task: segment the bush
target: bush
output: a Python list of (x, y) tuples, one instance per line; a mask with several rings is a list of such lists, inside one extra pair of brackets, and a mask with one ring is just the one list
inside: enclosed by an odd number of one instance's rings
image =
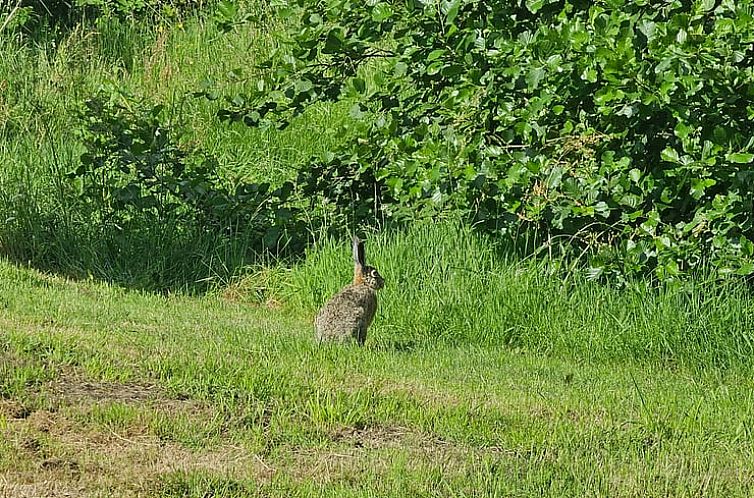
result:
[(100, 17), (137, 20), (174, 19), (181, 17), (186, 13), (200, 9), (209, 4), (214, 3), (213, 0), (19, 0), (0, 7), (0, 26), (9, 29), (22, 27), (32, 31), (40, 25), (65, 26), (83, 19)]
[(272, 250), (291, 243), (296, 235), (304, 231), (299, 225), (301, 217), (293, 196), (293, 184), (287, 181), (275, 189), (268, 183), (238, 183), (232, 186), (217, 174), (218, 165), (215, 159), (199, 150), (188, 148), (183, 144), (180, 124), (165, 122), (166, 108), (162, 105), (154, 105), (113, 90), (95, 95), (85, 102), (79, 114), (83, 126), (79, 134), (85, 150), (76, 169), (68, 173), (83, 212), (87, 213), (93, 223), (101, 225), (104, 230), (121, 230), (135, 220), (137, 225), (183, 224), (204, 231), (232, 235), (242, 232), (258, 240), (255, 250)]
[[(76, 134), (80, 156), (68, 169), (58, 192), (61, 209), (57, 213), (46, 210), (32, 213), (18, 212), (27, 208), (22, 194), (0, 195), (3, 206), (13, 205), (13, 224), (6, 227), (0, 244), (9, 256), (46, 268), (79, 276), (92, 276), (142, 288), (205, 290), (214, 281), (228, 279), (239, 267), (264, 261), (270, 256), (299, 255), (307, 244), (314, 217), (303, 209), (301, 199), (291, 182), (275, 184), (221, 178), (215, 157), (188, 143), (185, 124), (176, 119), (174, 109), (107, 87), (80, 104)], [(25, 220), (34, 225), (33, 233), (20, 224)]]
[(752, 217), (754, 181), (751, 120), (754, 116), (753, 18), (748, 5), (707, 0), (657, 3), (614, 0), (598, 3), (575, 1), (480, 2), (471, 0), (369, 2), (300, 0), (284, 15), (298, 14), (302, 24), (291, 27), (290, 43), (264, 65), (266, 74), (248, 94), (232, 96), (220, 117), (254, 126), (282, 128), (317, 102), (348, 101), (359, 133), (325, 158), (312, 158), (306, 183), (323, 198), (343, 205), (357, 203), (362, 220), (412, 218), (419, 212), (462, 211), (479, 226), (495, 233), (521, 231), (536, 233), (549, 243), (563, 239), (575, 254), (591, 254), (589, 272), (593, 278), (651, 271), (664, 280), (710, 263), (719, 274), (754, 274)]

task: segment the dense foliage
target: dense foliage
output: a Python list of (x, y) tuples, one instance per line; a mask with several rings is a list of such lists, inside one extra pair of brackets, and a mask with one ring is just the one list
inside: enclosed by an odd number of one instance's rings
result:
[(169, 19), (178, 17), (181, 13), (201, 8), (205, 4), (212, 2), (207, 0), (19, 0), (15, 1), (9, 0), (4, 5), (0, 5), (0, 23), (8, 22), (6, 27), (21, 26), (32, 26), (46, 22), (53, 24), (75, 22), (87, 16), (94, 18), (98, 16), (113, 16), (132, 19), (159, 18)]
[(185, 230), (216, 233), (229, 237), (241, 235), (252, 242), (250, 249), (262, 252), (290, 244), (293, 240), (285, 234), (303, 232), (300, 213), (288, 202), (294, 186), (289, 181), (274, 189), (269, 183), (226, 182), (217, 174), (218, 164), (213, 157), (183, 144), (184, 124), (167, 119), (165, 105), (153, 105), (112, 88), (103, 88), (100, 93), (84, 102), (78, 114), (81, 125), (78, 136), (85, 149), (76, 168), (67, 174), (77, 201), (76, 211), (86, 216), (87, 224), (117, 237), (120, 232), (137, 231), (142, 227), (158, 228), (179, 227)]
[[(170, 250), (153, 254), (158, 261), (210, 260), (224, 274), (262, 253), (301, 252), (313, 239), (370, 224), (382, 226), (453, 213), (501, 239), (524, 240), (528, 250), (566, 251), (594, 279), (652, 272), (662, 280), (709, 265), (718, 275), (754, 273), (752, 218), (752, 148), (754, 21), (749, 4), (726, 1), (622, 2), (531, 1), (525, 2), (299, 0), (295, 2), (205, 2), (162, 0), (40, 2), (21, 0), (0, 7), (6, 97), (0, 103), (0, 150), (11, 164), (0, 178), (3, 253), (47, 267), (74, 267), (77, 273), (96, 267), (103, 276), (116, 261), (131, 275), (140, 273), (142, 248), (162, 244)], [(123, 252), (136, 255), (137, 265), (126, 264)], [(171, 266), (161, 263), (160, 275), (169, 275)], [(193, 281), (206, 276), (189, 270)]]
[(591, 275), (625, 274), (652, 269), (664, 279), (710, 262), (719, 273), (754, 273), (752, 217), (754, 84), (754, 19), (749, 2), (699, 0), (658, 2), (611, 0), (596, 2), (536, 0), (523, 2), (437, 1), (410, 0), (355, 2), (350, 0), (300, 1), (281, 14), (300, 16), (290, 33), (290, 41), (263, 66), (268, 70), (250, 93), (234, 96), (220, 117), (253, 126), (282, 128), (317, 102), (347, 101), (359, 130), (328, 156), (311, 159), (315, 180), (307, 182), (308, 192), (361, 213), (361, 219), (405, 219), (425, 211), (460, 210), (489, 231), (535, 231), (544, 242), (567, 241), (568, 247), (591, 254)]

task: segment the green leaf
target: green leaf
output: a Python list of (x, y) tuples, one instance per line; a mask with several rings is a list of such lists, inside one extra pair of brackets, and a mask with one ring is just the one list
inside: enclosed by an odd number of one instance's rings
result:
[(442, 67), (441, 74), (445, 77), (450, 78), (461, 74), (465, 74), (466, 72), (465, 68), (459, 64), (452, 64), (450, 65), (446, 65)]
[(353, 85), (356, 91), (361, 94), (364, 94), (366, 90), (366, 84), (364, 79), (362, 78), (358, 78), (358, 77), (353, 79)]
[(679, 155), (677, 151), (673, 149), (668, 147), (663, 150), (660, 155), (662, 160), (669, 162), (675, 163), (679, 163), (680, 161)]
[(448, 0), (442, 2), (441, 7), (441, 11), (446, 15), (445, 24), (450, 26), (454, 21), (458, 14), (461, 3), (461, 1), (459, 0), (446, 1)]
[(217, 10), (219, 15), (226, 19), (231, 19), (236, 16), (238, 11), (238, 7), (235, 2), (228, 0), (224, 0), (219, 3)]
[(372, 19), (376, 22), (380, 23), (392, 17), (393, 11), (389, 4), (383, 2), (376, 4), (372, 11)]
[(595, 206), (595, 212), (600, 215), (606, 218), (608, 217), (610, 213), (610, 209), (608, 205), (603, 201), (599, 201)]
[(692, 179), (691, 181), (690, 194), (695, 200), (699, 200), (704, 194), (706, 189), (711, 186), (715, 185), (717, 182), (713, 179), (706, 178), (708, 179)]
[(581, 78), (591, 83), (595, 83), (598, 78), (597, 70), (591, 67), (586, 69), (585, 69), (581, 75)]
[(637, 27), (640, 32), (645, 35), (647, 39), (651, 41), (654, 37), (656, 30), (656, 25), (654, 22), (647, 20), (642, 20)]
[(307, 92), (313, 88), (313, 84), (310, 80), (306, 79), (300, 79), (302, 80), (297, 80), (294, 85), (297, 92), (302, 93)]
[(693, 129), (685, 123), (679, 120), (674, 129), (675, 135), (681, 139), (684, 140), (692, 133)]
[(545, 77), (546, 73), (543, 67), (537, 67), (531, 69), (527, 74), (526, 79), (527, 85), (530, 90), (535, 90), (539, 85), (543, 78)]
[(526, 0), (526, 6), (529, 11), (535, 14), (547, 3), (546, 0)]
[(364, 113), (363, 112), (360, 105), (356, 103), (351, 106), (351, 107), (349, 111), (349, 116), (355, 119), (360, 119), (362, 118)]
[(587, 280), (589, 280), (593, 281), (597, 280), (603, 275), (604, 271), (604, 267), (589, 267), (586, 272), (586, 276)]
[(731, 153), (726, 156), (727, 160), (733, 163), (742, 164), (746, 164), (751, 163), (754, 159), (754, 154), (750, 153)]
[(438, 49), (430, 52), (426, 60), (429, 62), (433, 61), (439, 58), (443, 55), (445, 54), (446, 50), (442, 49)]
[(432, 63), (426, 68), (426, 73), (429, 75), (434, 75), (440, 72), (440, 71), (443, 67), (444, 63), (441, 61), (437, 61)]
[(636, 168), (634, 168), (629, 171), (629, 177), (634, 183), (638, 184), (641, 178), (641, 171)]
[(398, 77), (404, 76), (407, 72), (408, 66), (405, 62), (400, 61), (395, 64), (394, 69), (394, 74), (397, 78)]
[(735, 274), (742, 276), (746, 276), (754, 274), (754, 263), (748, 261), (744, 261), (740, 267), (736, 269)]
[(334, 28), (328, 32), (322, 52), (326, 54), (333, 54), (338, 53), (342, 49), (344, 40), (343, 39), (343, 35), (340, 29)]

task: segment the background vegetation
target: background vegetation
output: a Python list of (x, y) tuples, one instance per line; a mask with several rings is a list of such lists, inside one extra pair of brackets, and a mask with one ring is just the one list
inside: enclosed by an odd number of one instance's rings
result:
[(589, 3), (544, 1), (489, 5), (465, 0), (442, 2), (182, 2), (21, 1), (3, 10), (0, 152), (6, 167), (0, 175), (3, 252), (13, 259), (79, 276), (90, 275), (148, 288), (206, 288), (206, 282), (231, 278), (242, 266), (272, 257), (302, 255), (303, 249), (329, 236), (343, 237), (349, 231), (403, 226), (418, 218), (457, 218), (527, 254), (543, 252), (577, 262), (570, 270), (622, 285), (634, 275), (651, 274), (663, 282), (701, 271), (715, 278), (752, 274), (751, 194), (752, 76), (749, 51), (754, 25), (749, 4), (711, 1), (649, 3), (612, 1)]
[(431, 213), (454, 210), (493, 234), (533, 232), (539, 245), (565, 239), (564, 251), (591, 255), (590, 277), (631, 274), (651, 270), (663, 280), (708, 263), (719, 274), (754, 272), (751, 224), (752, 101), (751, 44), (754, 26), (750, 5), (723, 1), (665, 2), (570, 2), (543, 0), (512, 3), (455, 0), (438, 2), (298, 2), (287, 14), (299, 16), (300, 24), (290, 26), (290, 44), (270, 57), (254, 91), (235, 97), (221, 115), (256, 127), (284, 127), (317, 102), (347, 102), (358, 130), (324, 158), (313, 158), (308, 165), (317, 173), (316, 190), (345, 207), (355, 202), (363, 219), (401, 220), (414, 217), (417, 209)]

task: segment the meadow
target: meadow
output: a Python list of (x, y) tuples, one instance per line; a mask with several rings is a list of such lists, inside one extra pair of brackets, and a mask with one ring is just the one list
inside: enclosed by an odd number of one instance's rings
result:
[[(636, 277), (618, 282), (591, 281), (568, 259), (524, 252), (509, 240), (483, 234), (451, 215), (381, 231), (367, 230), (367, 258), (388, 281), (365, 346), (316, 344), (311, 320), (324, 300), (348, 281), (352, 272), (348, 240), (312, 229), (310, 242), (300, 254), (279, 257), (245, 251), (245, 242), (210, 232), (190, 233), (146, 227), (112, 237), (73, 207), (80, 206), (66, 174), (77, 167), (82, 151), (77, 114), (84, 100), (104, 88), (163, 104), (185, 143), (213, 154), (226, 181), (281, 182), (294, 177), (306, 157), (324, 153), (341, 138), (349, 112), (337, 106), (318, 106), (281, 132), (223, 123), (215, 117), (223, 102), (192, 95), (203, 87), (228, 95), (250, 83), (254, 63), (280, 43), (279, 19), (240, 23), (226, 33), (213, 15), (194, 13), (147, 23), (104, 16), (69, 25), (0, 33), (0, 375), (0, 497), (491, 496), (749, 496), (754, 492), (753, 399), (754, 308), (748, 283), (701, 273), (668, 283)], [(259, 6), (251, 1), (238, 8), (253, 13)]]

